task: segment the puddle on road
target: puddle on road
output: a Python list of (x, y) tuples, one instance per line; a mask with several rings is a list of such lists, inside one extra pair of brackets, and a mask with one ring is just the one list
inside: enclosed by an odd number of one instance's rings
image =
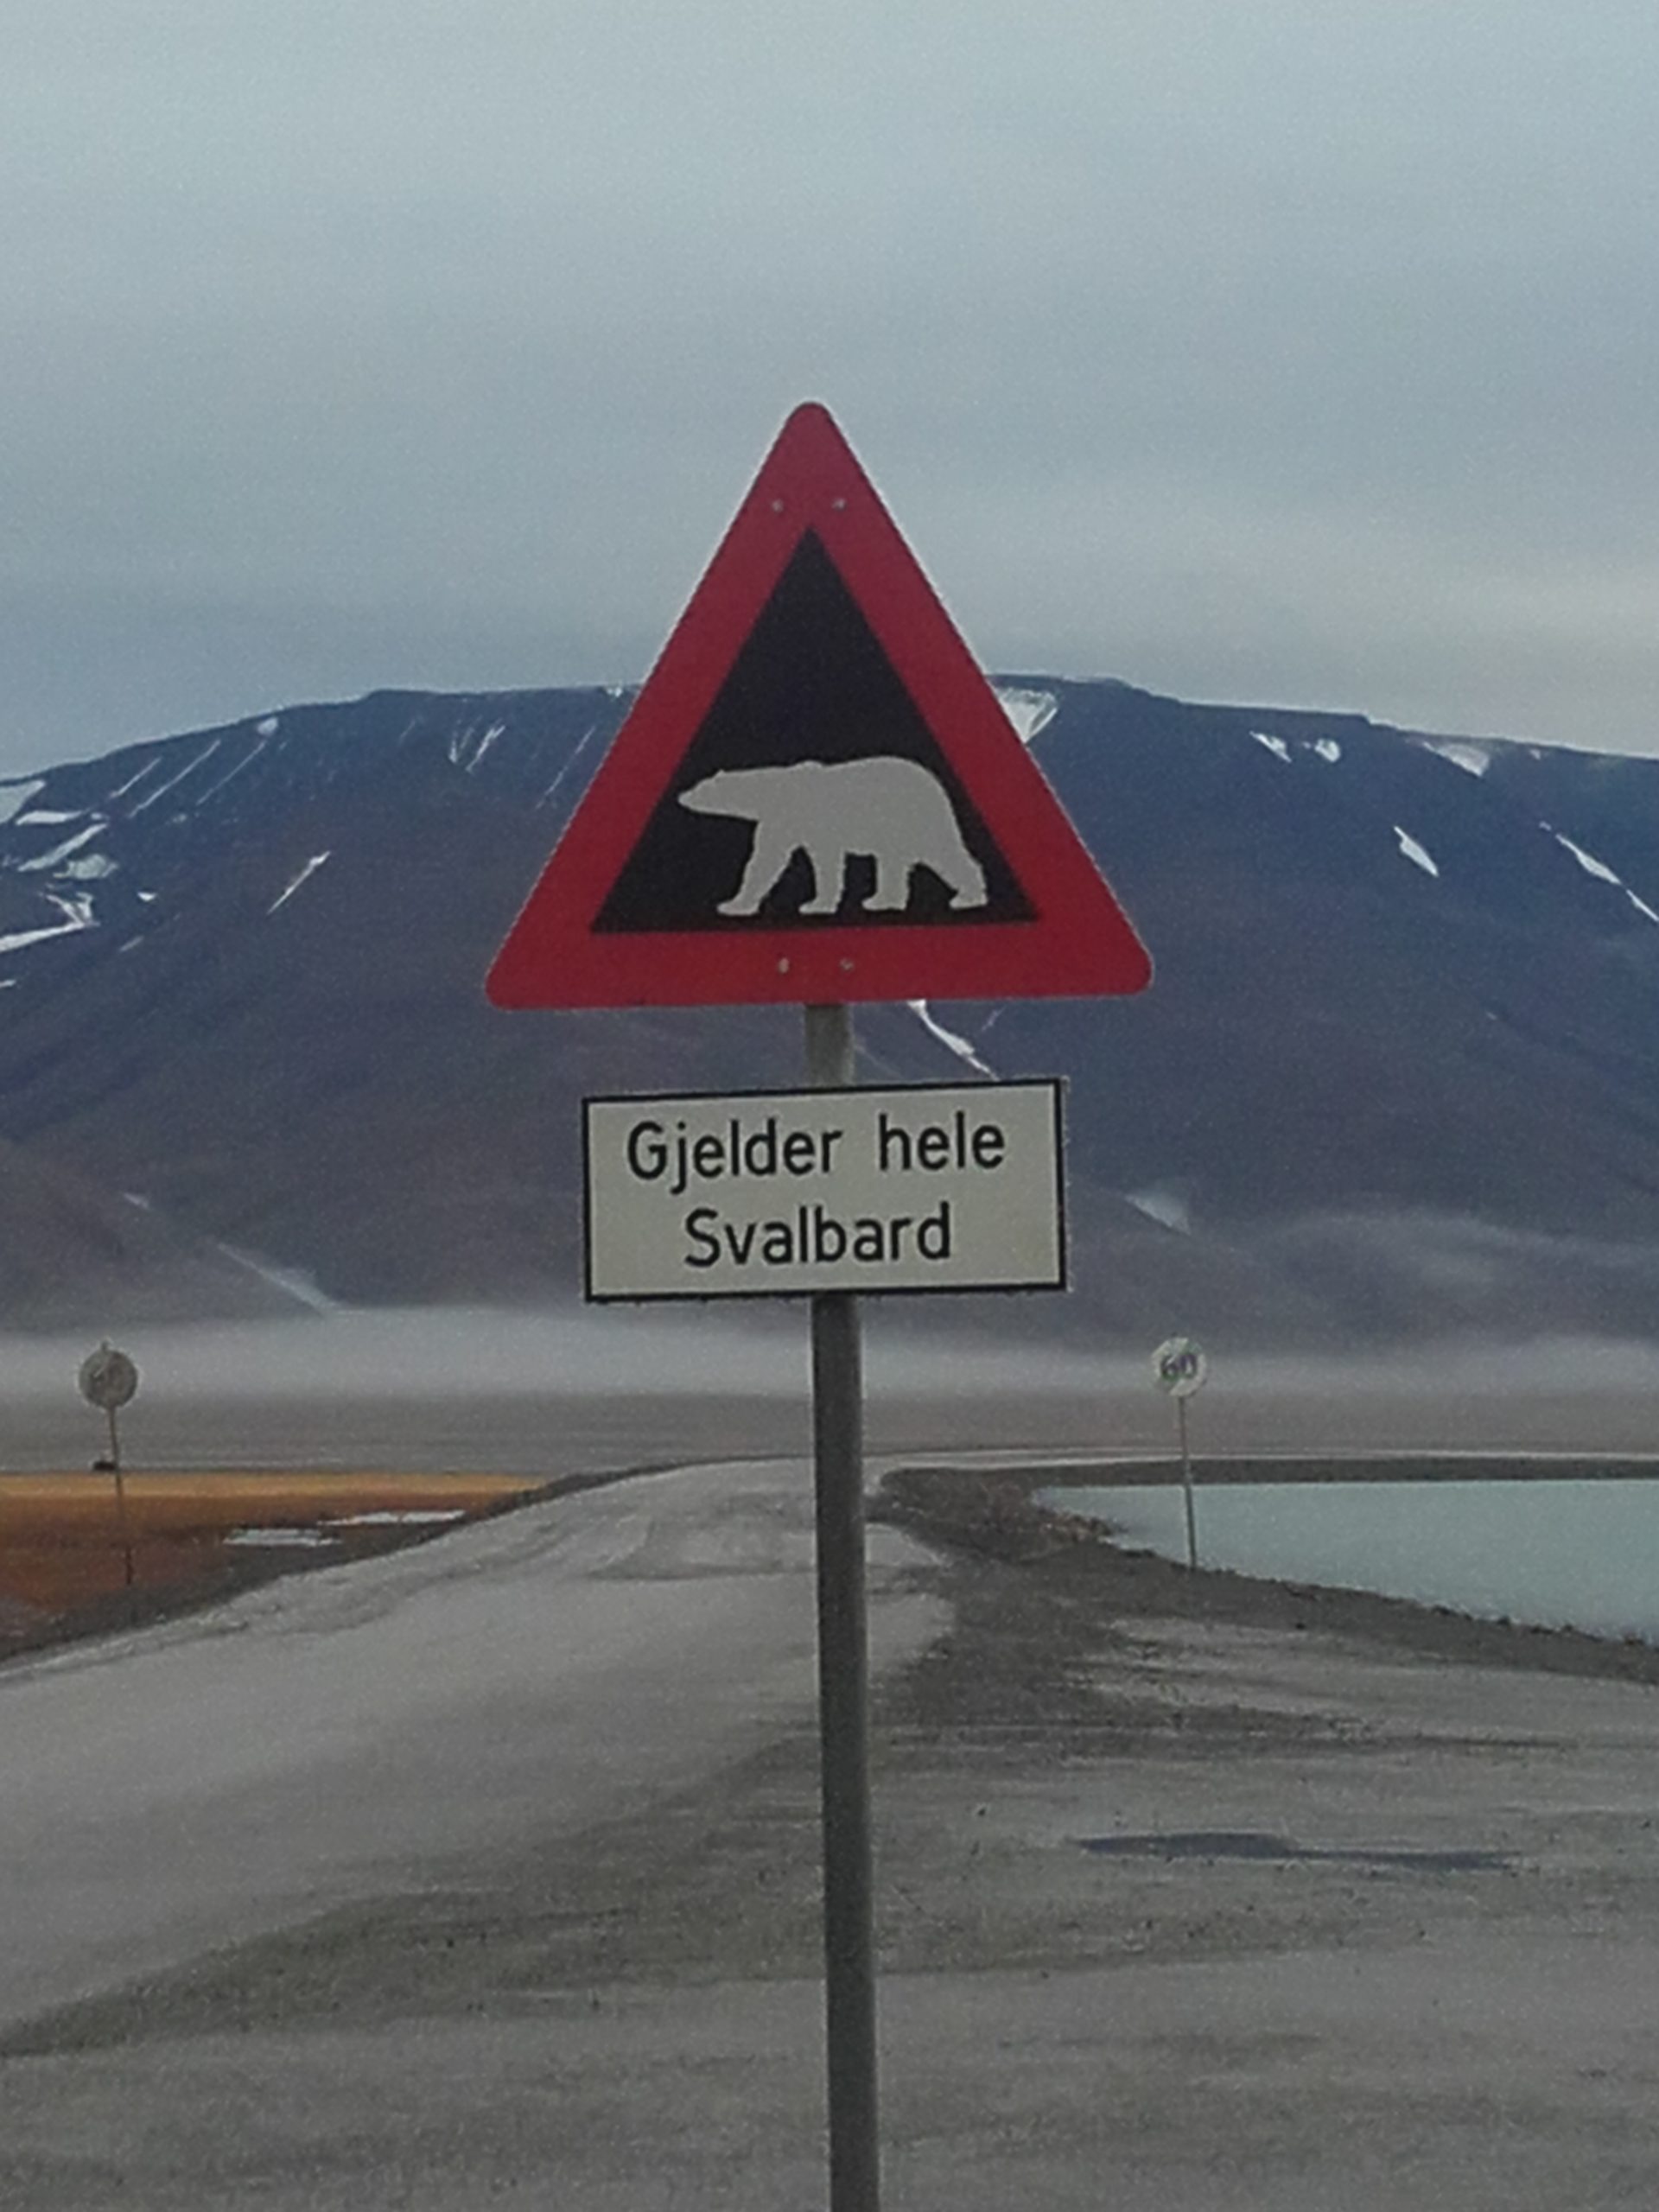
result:
[(1225, 1859), (1274, 1862), (1313, 1862), (1350, 1864), (1427, 1872), (1455, 1872), (1506, 1870), (1514, 1863), (1506, 1854), (1485, 1850), (1418, 1850), (1389, 1847), (1307, 1846), (1268, 1833), (1251, 1831), (1188, 1831), (1140, 1834), (1082, 1839), (1082, 1847), (1096, 1856), (1176, 1859)]

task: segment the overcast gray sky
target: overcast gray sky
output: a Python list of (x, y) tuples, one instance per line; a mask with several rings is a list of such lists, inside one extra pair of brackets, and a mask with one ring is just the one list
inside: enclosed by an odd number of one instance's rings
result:
[(1112, 675), (1190, 697), (1345, 707), (1427, 727), (1659, 752), (1659, 16), (1649, 0), (112, 0), (0, 1), (0, 767), (23, 767), (284, 703), (397, 684), (452, 687), (633, 680), (643, 674), (788, 407), (813, 396), (834, 409), (982, 662), (999, 670)]

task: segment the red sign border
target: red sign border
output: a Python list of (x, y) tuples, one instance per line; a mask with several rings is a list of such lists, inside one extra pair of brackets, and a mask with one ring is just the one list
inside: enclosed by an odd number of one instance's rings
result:
[[(516, 1008), (1082, 996), (1137, 992), (1151, 979), (1148, 957), (828, 410), (811, 402), (791, 412), (489, 972), (486, 992), (496, 1006)], [(986, 826), (1039, 912), (1035, 920), (996, 923), (596, 933), (592, 926), (805, 531), (815, 531)]]

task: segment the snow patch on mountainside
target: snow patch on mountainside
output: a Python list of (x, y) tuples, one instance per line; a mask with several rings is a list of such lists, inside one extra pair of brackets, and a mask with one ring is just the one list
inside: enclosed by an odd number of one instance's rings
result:
[(118, 799), (133, 789), (157, 766), (157, 756), (152, 756), (122, 784), (113, 789), (107, 796), (110, 800)]
[(54, 893), (47, 893), (49, 901), (66, 918), (60, 924), (40, 929), (13, 932), (0, 937), (0, 953), (17, 950), (48, 939), (77, 933), (98, 925), (89, 899), (85, 894), (66, 898)]
[(275, 718), (268, 717), (256, 727), (262, 734), (259, 742), (242, 755), (218, 779), (198, 794), (195, 804), (200, 807), (216, 796), (264, 753), (276, 726)]
[(207, 746), (174, 776), (149, 792), (135, 804), (130, 812), (133, 817), (142, 814), (172, 791), (218, 752), (220, 741), (217, 737), (209, 741)]
[[(1327, 736), (1311, 741), (1295, 740), (1297, 749), (1305, 754), (1310, 753), (1326, 764), (1334, 765), (1342, 760), (1342, 747), (1338, 741)], [(1252, 729), (1248, 733), (1251, 738), (1283, 763), (1290, 766), (1294, 759), (1291, 742), (1275, 733), (1261, 729)]]
[(33, 779), (19, 783), (0, 785), (0, 825), (11, 822), (35, 795), (44, 788), (43, 779)]
[(538, 808), (550, 803), (582, 757), (599, 728), (597, 722), (589, 725), (568, 758), (536, 803)]
[(266, 911), (268, 916), (274, 914), (292, 898), (315, 871), (331, 857), (331, 851), (326, 850), (309, 858)]
[(329, 1313), (340, 1311), (339, 1302), (324, 1293), (307, 1270), (279, 1267), (243, 1249), (215, 1240), (216, 1248), (233, 1262), (306, 1307), (316, 1313)]
[(1546, 823), (1540, 825), (1592, 877), (1622, 891), (1633, 906), (1650, 920), (1659, 922), (1659, 914), (1632, 891), (1610, 867), (1564, 835)]
[(1157, 1187), (1124, 1193), (1125, 1202), (1148, 1219), (1177, 1234), (1185, 1236), (1192, 1233), (1191, 1212), (1187, 1201), (1177, 1192)]
[[(45, 854), (19, 864), (18, 873), (49, 872), (80, 848), (102, 834), (107, 826), (103, 817), (95, 817), (90, 825), (61, 842)], [(60, 821), (74, 817), (60, 816), (54, 818)]]
[(942, 1043), (966, 1065), (982, 1075), (994, 1078), (995, 1071), (982, 1058), (967, 1039), (944, 1027), (932, 1014), (927, 1001), (918, 1000), (906, 1002), (910, 1009), (933, 1037)]
[(1058, 699), (1052, 692), (1014, 687), (995, 688), (995, 696), (1022, 742), (1028, 746), (1053, 719), (1058, 709)]
[(505, 723), (497, 722), (486, 728), (467, 767), (467, 774), (474, 773), (492, 747), (505, 732), (506, 727)]
[(1621, 880), (1612, 869), (1561, 833), (1549, 830), (1556, 842), (1570, 854), (1585, 871), (1600, 880), (1622, 888)]
[(1467, 773), (1477, 778), (1484, 776), (1491, 766), (1492, 755), (1490, 749), (1477, 744), (1452, 741), (1421, 740), (1422, 748), (1446, 760)]
[(1438, 877), (1440, 873), (1440, 868), (1424, 847), (1399, 825), (1394, 824), (1393, 829), (1401, 855), (1429, 875)]

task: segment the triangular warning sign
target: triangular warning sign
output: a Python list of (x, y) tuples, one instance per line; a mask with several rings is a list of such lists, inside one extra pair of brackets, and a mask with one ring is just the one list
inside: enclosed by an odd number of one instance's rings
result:
[(518, 1007), (1090, 995), (1140, 990), (1150, 977), (1147, 955), (826, 410), (808, 404), (792, 413), (492, 969), (486, 990), (496, 1005)]

